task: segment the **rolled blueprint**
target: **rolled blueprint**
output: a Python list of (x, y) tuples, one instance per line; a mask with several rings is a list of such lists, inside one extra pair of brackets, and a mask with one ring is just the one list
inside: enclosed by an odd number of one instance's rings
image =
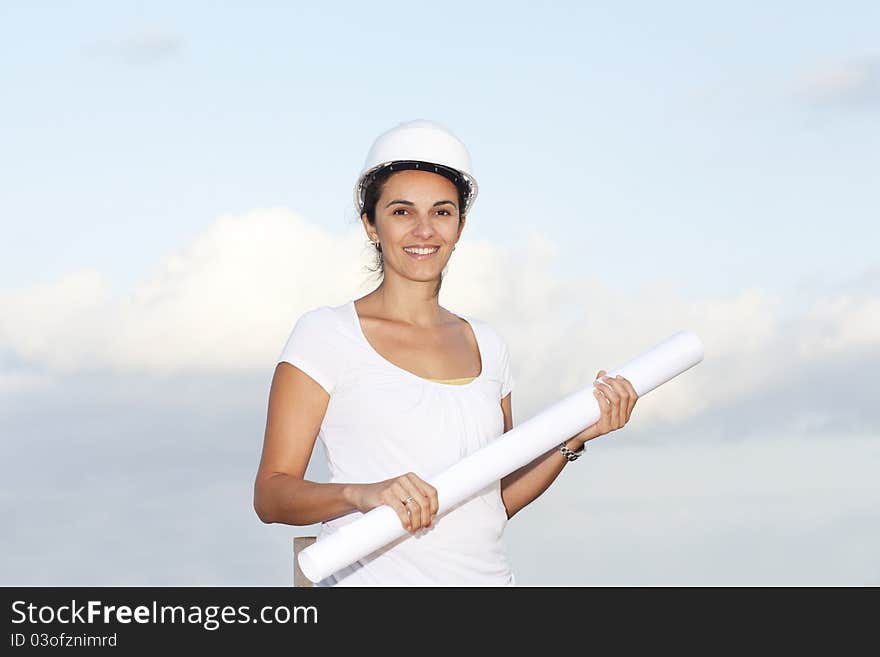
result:
[[(495, 481), (502, 478), (595, 423), (601, 416), (599, 403), (593, 394), (594, 386), (590, 385), (567, 396), (436, 475), (426, 479), (438, 492), (439, 516)], [(359, 518), (339, 528), (299, 553), (298, 560), (302, 571), (309, 580), (316, 582), (345, 567), (407, 533), (395, 511), (387, 504), (372, 509)], [(645, 352), (606, 374), (611, 377), (620, 375), (630, 381), (639, 398), (702, 361), (704, 350), (700, 339), (692, 332), (680, 331)]]

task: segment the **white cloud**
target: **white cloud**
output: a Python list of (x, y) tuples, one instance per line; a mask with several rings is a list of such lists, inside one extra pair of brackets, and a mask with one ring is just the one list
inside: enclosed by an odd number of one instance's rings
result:
[(880, 56), (866, 56), (845, 61), (825, 64), (806, 75), (796, 84), (795, 93), (809, 101), (816, 104), (828, 104), (852, 106), (880, 106)]
[[(510, 343), (518, 387), (530, 393), (517, 407), (516, 418), (528, 417), (577, 386), (588, 386), (598, 368), (613, 368), (679, 330), (693, 330), (705, 344), (705, 361), (639, 402), (639, 422), (676, 421), (783, 386), (799, 372), (880, 345), (880, 297), (867, 287), (850, 292), (842, 290), (796, 301), (754, 287), (731, 299), (687, 302), (679, 292), (649, 278), (636, 296), (625, 296), (611, 284), (614, 276), (584, 268), (579, 278), (560, 279), (551, 268), (561, 248), (536, 232), (527, 237), (521, 252), (505, 253), (489, 242), (463, 239), (451, 260), (440, 301), (449, 308), (486, 319), (500, 330)], [(107, 283), (97, 271), (74, 272), (53, 284), (0, 292), (0, 348), (36, 370), (69, 372), (97, 370), (156, 373), (253, 372), (270, 368), (298, 314), (319, 305), (339, 303), (367, 292), (376, 283), (364, 266), (370, 263), (367, 242), (360, 225), (339, 238), (286, 209), (270, 208), (222, 218), (186, 247), (164, 259), (150, 278), (126, 295), (112, 299)]]
[(143, 66), (152, 65), (179, 55), (183, 51), (185, 44), (185, 39), (179, 35), (162, 31), (150, 31), (132, 34), (112, 39), (105, 39), (91, 43), (84, 48), (85, 55), (99, 57), (105, 57), (117, 59), (130, 66)]
[(880, 297), (872, 297), (867, 293), (859, 295), (845, 295), (830, 299), (818, 299), (806, 316), (807, 323), (814, 329), (803, 336), (798, 344), (800, 356), (812, 359), (824, 356), (833, 355), (862, 347), (869, 348), (880, 344)]
[(358, 245), (351, 240), (340, 241), (287, 210), (256, 210), (242, 217), (221, 217), (210, 229), (185, 248), (165, 258), (149, 279), (122, 298), (110, 298), (106, 281), (94, 271), (75, 272), (52, 285), (0, 292), (0, 347), (43, 369), (69, 371), (96, 369), (166, 373), (189, 371), (236, 371), (262, 366), (281, 346), (278, 340), (301, 311), (345, 294), (359, 283), (356, 265)]

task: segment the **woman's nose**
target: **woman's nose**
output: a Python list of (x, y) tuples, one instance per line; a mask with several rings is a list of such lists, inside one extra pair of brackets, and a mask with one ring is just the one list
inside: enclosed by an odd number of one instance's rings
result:
[(421, 236), (429, 236), (433, 234), (433, 228), (431, 220), (429, 217), (421, 216), (417, 221), (416, 225), (413, 230), (414, 234)]

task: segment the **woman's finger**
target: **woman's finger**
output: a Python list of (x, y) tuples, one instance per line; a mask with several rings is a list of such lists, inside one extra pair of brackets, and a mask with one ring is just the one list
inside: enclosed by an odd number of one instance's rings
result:
[(612, 402), (616, 402), (618, 397), (617, 392), (608, 384), (600, 381), (596, 381), (595, 385), (605, 396), (608, 400)]
[(619, 428), (619, 416), (620, 398), (616, 391), (609, 385), (605, 383), (597, 383), (598, 386), (610, 403), (610, 413), (609, 417), (610, 421), (610, 429), (613, 430)]
[(423, 496), (414, 489), (408, 489), (402, 502), (406, 508), (410, 513), (412, 524), (411, 530), (413, 533), (424, 525), (425, 519), (424, 502), (419, 499)]
[(407, 532), (412, 532), (412, 524), (411, 515), (406, 506), (401, 502), (395, 498), (390, 504), (394, 508), (401, 520), (402, 525)]
[(405, 477), (404, 487), (409, 491), (408, 497), (414, 498), (406, 505), (413, 509), (414, 518), (418, 521), (418, 528), (426, 527), (430, 523), (431, 509), (430, 499), (423, 493), (419, 484), (420, 479), (413, 473), (408, 473)]
[(638, 400), (639, 396), (634, 387), (629, 380), (624, 377), (621, 377), (620, 380), (623, 384), (630, 392), (628, 402), (627, 413), (626, 417), (628, 422), (631, 415), (636, 402)]
[(395, 509), (401, 520), (402, 525), (407, 532), (412, 532), (412, 523), (411, 514), (402, 500), (406, 498), (403, 487), (396, 481), (392, 486), (387, 489), (385, 493), (386, 497), (385, 503)]
[(598, 420), (594, 423), (600, 430), (602, 420), (606, 413), (605, 409), (606, 405), (606, 401), (600, 391), (594, 387), (593, 394), (596, 399), (600, 412), (600, 416)]
[(413, 483), (417, 486), (427, 501), (426, 509), (428, 510), (429, 516), (429, 521), (439, 511), (439, 501), (437, 489), (420, 478), (418, 477), (414, 477)]
[(629, 390), (622, 382), (619, 378), (606, 376), (602, 378), (614, 390), (617, 395), (617, 414), (619, 425), (615, 428), (620, 428), (625, 425), (629, 417), (627, 412), (629, 404), (629, 398), (630, 394)]
[(608, 432), (610, 420), (610, 403), (598, 386), (598, 384), (594, 384), (595, 388), (593, 392), (597, 399), (600, 410), (600, 417), (597, 423), (600, 434), (601, 435)]

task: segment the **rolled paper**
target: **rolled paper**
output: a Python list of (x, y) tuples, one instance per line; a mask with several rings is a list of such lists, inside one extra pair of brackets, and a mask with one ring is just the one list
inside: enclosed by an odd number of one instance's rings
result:
[[(438, 517), (485, 488), (595, 423), (601, 416), (599, 403), (593, 394), (594, 386), (590, 385), (567, 396), (426, 481), (437, 489), (439, 505)], [(380, 505), (299, 552), (298, 560), (302, 571), (309, 580), (316, 582), (362, 558), (407, 533), (395, 511), (389, 505)], [(702, 343), (693, 332), (680, 331), (648, 350), (605, 375), (611, 377), (619, 375), (627, 379), (641, 397), (702, 361), (704, 352)]]

